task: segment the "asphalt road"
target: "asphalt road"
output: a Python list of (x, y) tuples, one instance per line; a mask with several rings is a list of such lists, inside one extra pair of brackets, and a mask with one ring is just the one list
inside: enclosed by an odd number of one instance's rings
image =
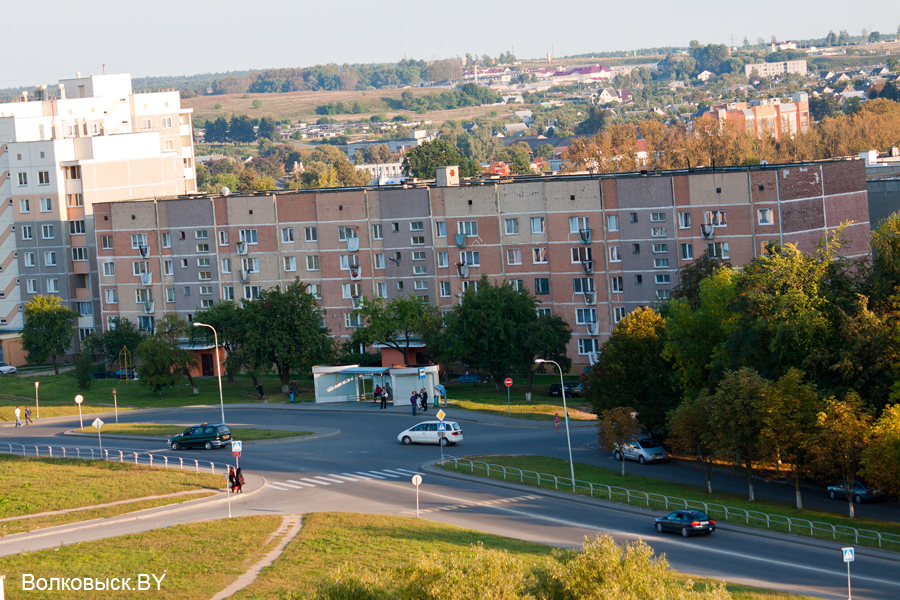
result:
[[(409, 481), (413, 473), (424, 473), (418, 496), (421, 517), (506, 536), (565, 547), (578, 547), (585, 537), (599, 532), (612, 534), (619, 542), (642, 539), (667, 557), (673, 567), (683, 572), (826, 598), (846, 598), (846, 566), (841, 560), (840, 545), (725, 525), (711, 536), (684, 539), (679, 536), (658, 534), (652, 529), (653, 511), (569, 497), (540, 490), (434, 473), (426, 466), (441, 456), (439, 446), (403, 446), (395, 440), (398, 432), (420, 421), (433, 418), (433, 412), (413, 418), (405, 412), (380, 411), (362, 403), (349, 410), (306, 406), (285, 412), (274, 407), (228, 408), (229, 425), (284, 429), (340, 429), (340, 435), (307, 441), (246, 445), (240, 464), (246, 472), (266, 479), (266, 487), (255, 494), (231, 501), (233, 515), (339, 511), (416, 515), (416, 491)], [(466, 438), (462, 444), (444, 450), (453, 454), (538, 454), (567, 458), (566, 436), (546, 424), (516, 421), (449, 410), (448, 420), (460, 420)], [(190, 521), (228, 516), (226, 504), (147, 514), (148, 518), (114, 520), (86, 528), (62, 527), (51, 534), (24, 539), (0, 539), (0, 554), (116, 535)], [(886, 600), (900, 598), (900, 556), (860, 548), (852, 567), (854, 599)], [(31, 429), (0, 428), (0, 440), (97, 447), (95, 439), (59, 437), (60, 432), (77, 425), (77, 419), (45, 421)], [(572, 427), (572, 443), (576, 461), (610, 466), (611, 456), (596, 449), (594, 428), (588, 426)], [(172, 452), (156, 441), (108, 441), (104, 445), (222, 462), (232, 459), (227, 450)], [(218, 409), (163, 412), (152, 415), (120, 415), (120, 421), (148, 421), (186, 424), (219, 420)], [(676, 480), (704, 481), (702, 472), (675, 464), (644, 466), (628, 463), (628, 470)], [(739, 494), (747, 492), (745, 480), (717, 474), (713, 482), (719, 489), (734, 483)], [(758, 483), (757, 495), (784, 493), (793, 498), (791, 486)], [(889, 505), (867, 505), (860, 508), (894, 513), (896, 508)], [(809, 492), (805, 503), (836, 504)]]

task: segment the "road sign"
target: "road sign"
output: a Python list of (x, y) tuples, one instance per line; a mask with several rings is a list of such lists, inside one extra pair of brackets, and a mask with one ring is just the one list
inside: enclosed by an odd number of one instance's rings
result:
[(417, 474), (413, 476), (411, 480), (414, 485), (418, 486), (422, 483), (422, 479), (421, 475)]
[(416, 486), (416, 515), (419, 519), (419, 486), (422, 482), (422, 478), (420, 474), (416, 474), (411, 478), (412, 483)]
[(854, 547), (849, 547), (847, 548), (842, 548), (843, 560), (845, 563), (853, 562), (855, 558), (854, 555)]
[(100, 418), (96, 418), (92, 423), (93, 426), (98, 430), (101, 428), (104, 423)]
[(443, 420), (446, 415), (442, 410), (439, 410), (436, 416), (440, 421), (444, 421)]
[(114, 387), (112, 390), (112, 393), (115, 397), (116, 393), (116, 389)]
[(446, 431), (446, 423), (445, 425), (442, 421), (438, 426), (438, 431), (442, 432)]
[(419, 374), (419, 378), (423, 380), (426, 378), (426, 373), (424, 368), (419, 368), (418, 372)]
[(235, 456), (239, 456), (242, 450), (242, 441), (233, 440), (231, 443), (232, 448), (232, 452)]
[(82, 395), (76, 395), (74, 399), (75, 403), (80, 405), (83, 401), (84, 400)]
[(506, 386), (506, 387), (510, 387), (513, 385), (513, 381), (511, 378), (507, 378), (504, 382)]

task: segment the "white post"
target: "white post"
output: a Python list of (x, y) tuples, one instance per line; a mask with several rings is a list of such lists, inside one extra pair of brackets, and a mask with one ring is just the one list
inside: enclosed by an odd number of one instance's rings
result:
[[(38, 391), (39, 385), (39, 381), (35, 381), (35, 386), (36, 408), (36, 419), (39, 419), (39, 396)], [(2, 583), (0, 583), (0, 600), (2, 600)]]
[(83, 426), (83, 419), (82, 414), (81, 405), (84, 399), (82, 395), (76, 395), (75, 400), (76, 404), (78, 405), (79, 411), (80, 426), (80, 430), (83, 431), (84, 427)]
[(216, 354), (217, 372), (219, 391), (220, 398), (221, 420), (222, 424), (225, 424), (224, 406), (223, 397), (221, 373), (221, 362), (218, 342), (217, 339), (217, 331), (213, 326), (195, 321), (192, 326), (197, 327), (208, 327), (214, 332), (214, 341)]
[(565, 387), (563, 379), (563, 373), (560, 366), (556, 361), (541, 359), (536, 359), (534, 363), (553, 363), (559, 371), (560, 375), (562, 400), (564, 406), (565, 420), (569, 458), (573, 492), (575, 492), (575, 488), (574, 465), (572, 456), (572, 452), (570, 436), (569, 421), (566, 402), (565, 391)]

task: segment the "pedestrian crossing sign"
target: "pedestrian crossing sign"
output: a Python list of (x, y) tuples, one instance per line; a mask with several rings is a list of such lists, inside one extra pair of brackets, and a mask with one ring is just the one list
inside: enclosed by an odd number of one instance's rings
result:
[(438, 426), (438, 431), (442, 432), (446, 431), (446, 424), (442, 423), (441, 422)]
[(847, 548), (842, 548), (843, 557), (843, 561), (848, 563), (854, 561), (854, 548), (849, 547)]

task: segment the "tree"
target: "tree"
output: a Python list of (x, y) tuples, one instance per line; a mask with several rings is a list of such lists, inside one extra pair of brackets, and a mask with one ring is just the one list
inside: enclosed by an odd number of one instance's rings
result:
[(81, 390), (87, 390), (91, 387), (93, 380), (92, 376), (93, 366), (93, 357), (91, 351), (86, 345), (82, 345), (81, 350), (76, 354), (73, 362), (75, 367), (74, 372), (74, 376), (76, 383)]
[(695, 455), (703, 467), (706, 477), (708, 493), (712, 494), (712, 488), (713, 458), (715, 454), (714, 433), (710, 420), (712, 399), (707, 390), (702, 390), (696, 398), (687, 398), (668, 415), (670, 441), (675, 449)]
[(648, 307), (634, 309), (621, 320), (601, 348), (597, 361), (589, 373), (586, 384), (585, 399), (591, 403), (596, 414), (616, 407), (629, 406), (638, 412), (641, 422), (652, 431), (657, 432), (664, 430), (666, 413), (677, 405), (680, 399), (672, 384), (671, 366), (661, 355), (666, 336), (664, 320), (658, 312)]
[(55, 375), (59, 374), (59, 357), (65, 355), (71, 345), (73, 339), (76, 314), (63, 305), (59, 297), (38, 295), (25, 304), (24, 311), (25, 324), (21, 335), (23, 348), (28, 354), (27, 362), (35, 364), (45, 363), (49, 357), (54, 365)]
[(464, 177), (471, 177), (481, 173), (480, 165), (462, 155), (457, 148), (445, 140), (438, 139), (430, 142), (425, 142), (421, 145), (411, 149), (407, 152), (402, 164), (403, 175), (426, 179), (434, 179), (436, 175), (436, 168), (444, 166), (458, 166), (460, 170), (460, 175)]
[(228, 120), (225, 117), (221, 116), (213, 121), (206, 121), (204, 140), (208, 143), (224, 143), (228, 140), (229, 126)]
[(139, 380), (141, 385), (159, 394), (163, 389), (177, 385), (182, 377), (186, 377), (194, 395), (200, 394), (193, 378), (192, 371), (198, 364), (198, 357), (190, 350), (181, 347), (184, 340), (190, 340), (193, 334), (193, 329), (187, 322), (180, 319), (174, 314), (167, 314), (157, 322), (154, 334), (146, 338), (138, 347), (137, 351), (142, 363)]
[(839, 478), (847, 496), (850, 518), (855, 517), (852, 493), (853, 485), (862, 464), (862, 457), (869, 442), (872, 417), (866, 411), (859, 397), (855, 392), (850, 392), (843, 401), (832, 398), (825, 400), (825, 409), (817, 414), (818, 431), (813, 447), (815, 464), (822, 475)]
[(897, 467), (900, 462), (900, 404), (895, 404), (885, 408), (881, 415), (871, 428), (871, 443), (864, 450), (862, 459), (863, 475), (870, 484), (880, 488), (887, 494), (896, 497), (900, 496), (900, 471)]
[(533, 323), (518, 328), (515, 337), (515, 345), (518, 360), (514, 363), (516, 373), (526, 377), (526, 393), (530, 396), (532, 390), (533, 376), (543, 368), (534, 362), (536, 356), (557, 362), (563, 372), (567, 372), (571, 369), (572, 361), (567, 355), (567, 346), (571, 338), (572, 332), (571, 328), (565, 320), (558, 316), (541, 313)]
[(721, 268), (732, 269), (732, 264), (726, 260), (710, 256), (709, 251), (705, 250), (701, 256), (679, 269), (677, 278), (678, 283), (670, 296), (674, 299), (685, 299), (691, 308), (700, 308), (700, 284), (707, 278), (713, 275)]
[(119, 356), (123, 349), (127, 349), (132, 361), (136, 357), (135, 353), (143, 338), (143, 336), (133, 322), (123, 317), (113, 317), (109, 323), (109, 328), (103, 334), (102, 339), (106, 352), (108, 364), (114, 365), (118, 363)]
[(308, 285), (297, 278), (282, 291), (278, 286), (262, 291), (258, 298), (245, 304), (246, 335), (244, 342), (245, 353), (258, 365), (274, 365), (282, 386), (282, 393), (288, 393), (291, 372), (310, 373), (313, 365), (329, 361), (335, 352), (328, 328), (324, 326), (325, 312), (319, 305), (315, 297), (308, 290)]
[(543, 158), (552, 158), (556, 153), (555, 149), (553, 145), (549, 143), (545, 143), (537, 147), (535, 151), (535, 156)]
[(375, 343), (380, 343), (403, 353), (406, 365), (416, 364), (416, 360), (411, 360), (410, 349), (414, 342), (434, 341), (441, 327), (441, 318), (436, 308), (420, 297), (416, 296), (395, 297), (389, 302), (382, 298), (370, 300), (366, 297), (361, 297), (360, 306), (355, 312), (365, 324), (354, 331), (354, 341), (369, 346)]
[(253, 127), (251, 119), (246, 115), (232, 116), (229, 128), (229, 138), (235, 143), (253, 143), (256, 139), (256, 134)]
[(587, 118), (576, 126), (575, 133), (579, 135), (594, 135), (602, 132), (611, 124), (615, 117), (615, 113), (610, 110), (602, 108), (598, 106), (592, 106)]
[(631, 443), (641, 435), (641, 424), (637, 418), (637, 413), (632, 407), (620, 406), (603, 411), (600, 415), (600, 421), (597, 426), (598, 430), (598, 439), (600, 447), (604, 450), (618, 453), (618, 457), (621, 461), (621, 475), (625, 477), (625, 459), (624, 454), (621, 450), (622, 445)]
[(280, 138), (276, 122), (273, 117), (262, 117), (259, 122), (257, 133), (257, 137), (260, 139), (276, 140)]

